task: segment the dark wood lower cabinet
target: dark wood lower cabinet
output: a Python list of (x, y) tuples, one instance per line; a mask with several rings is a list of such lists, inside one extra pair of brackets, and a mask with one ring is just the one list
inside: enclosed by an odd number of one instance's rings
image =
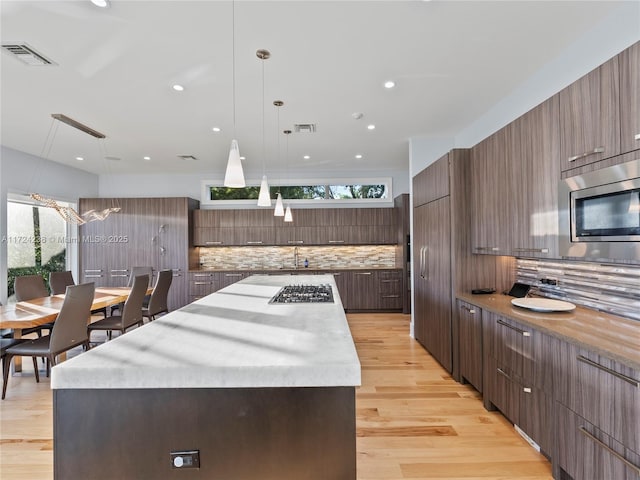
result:
[[(54, 476), (55, 480), (78, 479), (108, 480), (117, 479), (155, 480), (190, 479), (260, 480), (356, 480), (355, 391), (353, 387), (323, 387), (317, 388), (159, 389), (111, 389), (53, 390), (54, 428)], [(197, 450), (199, 454), (199, 468), (173, 468), (171, 452)]]
[(482, 379), (483, 367), (482, 344), (482, 309), (465, 302), (458, 301), (459, 343), (460, 365), (460, 375), (462, 379), (475, 387), (479, 392), (483, 392), (483, 383)]
[(629, 449), (601, 431), (593, 425), (561, 404), (556, 403), (557, 458), (555, 462), (556, 478), (563, 480), (638, 480), (640, 476), (640, 454)]

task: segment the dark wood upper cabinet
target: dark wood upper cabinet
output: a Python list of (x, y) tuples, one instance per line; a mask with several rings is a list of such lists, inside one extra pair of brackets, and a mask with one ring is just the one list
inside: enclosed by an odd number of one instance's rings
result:
[(331, 209), (302, 209), (294, 210), (294, 223), (285, 223), (280, 217), (274, 217), (272, 209), (222, 210), (200, 210), (196, 212), (194, 220), (194, 245), (211, 247), (218, 246), (276, 245), (354, 245), (397, 244), (395, 208), (333, 208)]
[(413, 192), (413, 206), (414, 208), (450, 194), (449, 176), (449, 166), (448, 162), (437, 161), (427, 167), (415, 176), (413, 180), (414, 189)]
[(473, 213), (472, 218), (472, 252), (477, 253), (499, 255), (508, 255), (511, 249), (512, 221), (510, 214), (510, 201), (511, 191), (508, 164), (508, 147), (511, 143), (513, 125), (509, 124), (472, 148), (471, 155), (472, 202), (470, 207)]
[(621, 152), (626, 153), (640, 148), (640, 42), (637, 42), (619, 55), (620, 81), (620, 106)]
[(552, 258), (558, 256), (558, 195), (559, 161), (559, 99), (557, 94), (512, 122), (510, 139), (511, 143), (508, 147), (509, 196), (507, 201), (510, 211), (510, 254), (517, 256)]
[(562, 171), (586, 165), (620, 154), (620, 102), (619, 57), (614, 57), (567, 87), (560, 92), (560, 138)]

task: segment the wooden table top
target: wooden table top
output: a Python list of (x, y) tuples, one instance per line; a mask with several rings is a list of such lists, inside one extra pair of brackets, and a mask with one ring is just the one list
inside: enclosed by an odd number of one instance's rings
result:
[[(8, 329), (19, 330), (39, 326), (54, 321), (61, 309), (64, 301), (64, 294), (38, 298), (0, 307), (0, 329)], [(91, 307), (91, 310), (99, 309), (126, 301), (131, 289), (130, 287), (97, 287), (95, 290), (94, 300)], [(153, 290), (149, 288), (148, 293)]]

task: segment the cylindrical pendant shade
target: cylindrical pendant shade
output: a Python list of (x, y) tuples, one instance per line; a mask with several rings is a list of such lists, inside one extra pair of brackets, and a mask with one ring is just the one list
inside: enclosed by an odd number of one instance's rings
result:
[(225, 176), (224, 183), (224, 187), (239, 188), (245, 187), (245, 182), (242, 165), (240, 158), (239, 149), (237, 141), (234, 139), (231, 144)]
[(269, 188), (267, 178), (265, 174), (262, 179), (259, 194), (259, 196), (257, 204), (258, 206), (269, 207), (271, 206), (271, 201)]
[(287, 205), (284, 217), (284, 222), (293, 222), (292, 213), (291, 209), (289, 205)]
[(284, 216), (285, 214), (282, 199), (280, 191), (277, 195), (276, 203), (275, 205), (274, 216)]

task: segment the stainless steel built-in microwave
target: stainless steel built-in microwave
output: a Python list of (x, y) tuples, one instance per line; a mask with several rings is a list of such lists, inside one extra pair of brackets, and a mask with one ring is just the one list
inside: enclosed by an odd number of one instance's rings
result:
[(601, 260), (630, 260), (640, 262), (640, 159), (606, 168), (561, 180), (559, 191), (559, 239), (561, 255), (565, 257)]

